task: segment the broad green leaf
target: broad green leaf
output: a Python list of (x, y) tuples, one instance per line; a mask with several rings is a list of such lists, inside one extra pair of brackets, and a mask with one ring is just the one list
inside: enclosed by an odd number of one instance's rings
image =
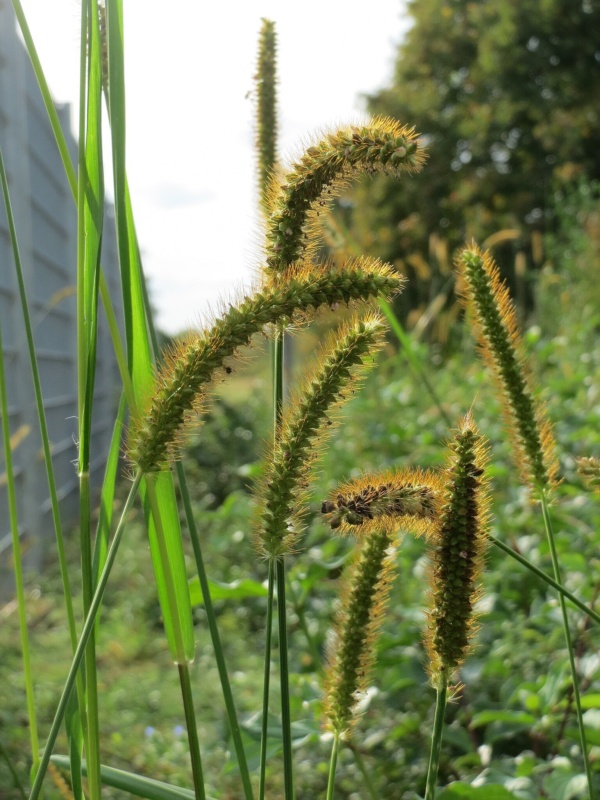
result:
[[(134, 394), (134, 405), (142, 402), (152, 382), (153, 368), (144, 301), (142, 271), (125, 168), (126, 141), (123, 30), (123, 0), (109, 0), (106, 5), (108, 39), (109, 109), (112, 137), (115, 210), (118, 249), (121, 268), (128, 359)], [(179, 519), (173, 481), (170, 473), (162, 473), (156, 477), (145, 481), (141, 490), (147, 521), (151, 552), (165, 629), (173, 657), (180, 664), (194, 659), (194, 637)]]
[[(251, 597), (267, 596), (268, 592), (266, 587), (260, 582), (250, 579), (237, 580), (229, 584), (211, 580), (209, 580), (210, 594), (213, 601), (218, 600), (239, 600)], [(189, 581), (190, 602), (193, 606), (202, 605), (204, 601), (199, 579), (197, 576)]]
[(496, 722), (501, 722), (519, 725), (531, 726), (536, 722), (536, 718), (532, 715), (523, 712), (495, 710), (488, 710), (475, 714), (470, 724), (470, 728), (478, 728)]
[(440, 793), (436, 795), (436, 800), (469, 800), (520, 800), (517, 796), (499, 784), (487, 784), (475, 787), (471, 785), (461, 782), (457, 782), (451, 784)]
[[(102, 765), (100, 770), (102, 783), (107, 786), (122, 790), (138, 798), (144, 798), (144, 800), (195, 800), (195, 795), (193, 791), (175, 786), (149, 778)], [(56, 755), (50, 760), (62, 769), (69, 769), (69, 760), (64, 756)], [(87, 775), (87, 767), (84, 761), (82, 765), (82, 774)], [(214, 800), (212, 797), (206, 800)]]

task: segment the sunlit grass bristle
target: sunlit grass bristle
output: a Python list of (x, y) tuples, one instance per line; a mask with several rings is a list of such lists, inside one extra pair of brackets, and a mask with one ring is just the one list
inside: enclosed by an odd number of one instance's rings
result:
[(489, 498), (484, 470), (487, 460), (487, 448), (471, 416), (467, 415), (459, 424), (456, 434), (448, 443), (450, 453), (441, 477), (444, 484), (439, 516), (429, 538), (431, 567), (429, 572), (430, 592), (430, 605), (425, 639), (428, 656), (428, 672), (434, 687), (448, 684), (468, 653), (476, 627), (473, 609), (480, 596), (479, 580), (488, 541), (487, 536)]
[(315, 234), (318, 227), (318, 217), (343, 190), (352, 176), (361, 173), (383, 172), (398, 177), (404, 173), (413, 173), (420, 170), (425, 160), (424, 149), (414, 130), (387, 117), (375, 117), (364, 125), (357, 125), (324, 134), (310, 146), (285, 175), (283, 182), (273, 179), (267, 193), (267, 275), (278, 272), (297, 260), (314, 257), (318, 239)]
[(345, 533), (363, 536), (388, 524), (416, 534), (428, 533), (437, 513), (437, 501), (443, 485), (435, 472), (417, 469), (395, 468), (376, 474), (365, 474), (338, 487), (322, 505), (322, 511), (331, 527)]
[(392, 297), (400, 288), (403, 280), (389, 267), (371, 259), (356, 259), (348, 264), (324, 271), (308, 265), (297, 265), (288, 269), (281, 279), (232, 306), (208, 328), (177, 343), (168, 351), (155, 379), (153, 392), (140, 412), (134, 415), (129, 433), (127, 452), (130, 462), (144, 473), (163, 470), (178, 454), (190, 427), (204, 407), (207, 387), (215, 375), (241, 347), (248, 345), (254, 335), (273, 323), (293, 322), (322, 308), (330, 308), (340, 304), (361, 303), (380, 297)]
[(348, 736), (357, 720), (359, 704), (369, 685), (370, 674), (375, 658), (376, 641), (385, 612), (391, 585), (394, 577), (398, 540), (395, 534), (385, 528), (362, 538), (353, 564), (345, 573), (342, 582), (340, 605), (334, 625), (334, 634), (328, 646), (328, 656), (324, 682), (325, 692), (324, 709), (327, 727), (337, 735)]
[(257, 548), (264, 557), (272, 559), (283, 557), (295, 549), (295, 543), (300, 527), (309, 475), (321, 448), (333, 429), (337, 411), (346, 397), (345, 389), (357, 389), (366, 367), (373, 363), (373, 356), (383, 344), (386, 325), (378, 315), (371, 314), (366, 317), (353, 319), (329, 336), (316, 361), (313, 369), (302, 382), (300, 389), (292, 393), (285, 413), (279, 425), (272, 449), (266, 462), (268, 466), (258, 488), (259, 499), (255, 539)]
[(555, 440), (545, 407), (539, 399), (534, 397), (531, 377), (520, 333), (515, 309), (506, 286), (490, 255), (473, 244), (462, 252), (457, 261), (461, 281), (459, 293), (468, 310), (483, 357), (490, 368), (501, 391), (503, 410), (507, 428), (514, 447), (515, 459), (523, 481), (536, 491), (548, 491), (556, 482), (558, 463), (555, 452)]
[(577, 460), (577, 471), (583, 480), (587, 487), (596, 491), (600, 491), (600, 459), (596, 457), (583, 457), (578, 459)]

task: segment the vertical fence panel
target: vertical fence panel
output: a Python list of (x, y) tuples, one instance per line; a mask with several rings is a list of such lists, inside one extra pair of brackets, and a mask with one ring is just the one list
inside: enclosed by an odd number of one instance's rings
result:
[[(11, 4), (0, 3), (0, 138), (9, 175), (10, 189), (29, 302), (62, 517), (66, 527), (76, 520), (78, 484), (75, 466), (77, 421), (76, 380), (76, 216), (69, 188), (35, 78), (26, 53), (17, 33)], [(44, 555), (52, 549), (54, 534), (22, 314), (18, 296), (5, 211), (2, 203), (0, 214), (0, 321), (2, 328), (14, 462), (17, 480), (20, 531), (29, 568), (40, 569)], [(111, 342), (102, 313), (98, 349), (98, 374), (92, 444), (92, 479), (96, 486), (100, 485), (119, 392), (119, 378)], [(0, 585), (6, 593), (11, 553), (3, 452), (0, 456)], [(106, 218), (102, 264), (115, 300), (119, 298), (114, 219), (109, 209)], [(69, 107), (59, 109), (63, 129), (69, 132)], [(68, 132), (73, 158), (77, 147)]]

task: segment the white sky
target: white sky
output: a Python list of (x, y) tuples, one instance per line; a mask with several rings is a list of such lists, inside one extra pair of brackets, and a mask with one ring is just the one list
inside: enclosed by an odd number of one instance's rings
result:
[[(260, 259), (254, 149), (254, 105), (247, 92), (252, 91), (261, 18), (274, 19), (278, 38), (280, 156), (295, 155), (315, 131), (361, 119), (361, 95), (389, 84), (397, 44), (407, 27), (403, 0), (370, 0), (367, 4), (346, 0), (304, 0), (300, 3), (272, 0), (236, 0), (205, 2), (190, 0), (124, 0), (127, 109), (127, 165), (137, 229), (159, 327), (172, 334), (197, 321), (199, 314), (250, 281)], [(21, 0), (54, 98), (59, 102), (74, 102), (78, 94), (79, 3), (75, 0)]]

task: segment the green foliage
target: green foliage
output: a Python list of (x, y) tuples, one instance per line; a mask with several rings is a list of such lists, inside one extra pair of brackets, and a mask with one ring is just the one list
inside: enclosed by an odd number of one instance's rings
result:
[(563, 194), (579, 175), (597, 181), (600, 177), (600, 128), (597, 98), (600, 94), (600, 47), (592, 32), (600, 28), (600, 4), (586, 0), (576, 3), (565, 0), (500, 0), (491, 4), (462, 0), (421, 0), (408, 4), (413, 25), (399, 48), (392, 86), (369, 97), (368, 108), (372, 113), (384, 113), (415, 125), (426, 141), (430, 157), (426, 171), (401, 187), (380, 177), (356, 190), (353, 210), (345, 212), (360, 252), (368, 252), (401, 266), (413, 277), (421, 278), (414, 259), (426, 260), (434, 274), (420, 291), (413, 284), (401, 300), (405, 311), (426, 300), (428, 286), (434, 296), (444, 279), (431, 255), (431, 236), (448, 241), (450, 252), (472, 237), (480, 241), (502, 229), (517, 229), (517, 243), (506, 243), (495, 253), (505, 274), (517, 248), (531, 254), (532, 234), (555, 230)]

